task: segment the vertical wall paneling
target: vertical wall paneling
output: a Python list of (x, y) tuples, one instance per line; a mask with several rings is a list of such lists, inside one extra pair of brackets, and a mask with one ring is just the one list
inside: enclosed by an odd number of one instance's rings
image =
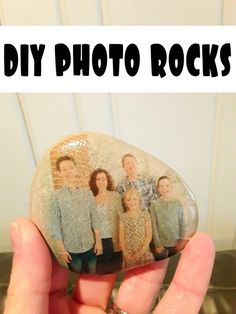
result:
[(100, 0), (85, 0), (87, 1), (81, 0), (58, 0), (60, 4), (63, 20), (63, 24), (66, 25), (102, 25), (103, 23), (101, 4)]
[(27, 113), (24, 108), (23, 99), (22, 95), (18, 93), (16, 95), (19, 105), (21, 111), (22, 117), (24, 121), (28, 138), (29, 144), (31, 148), (33, 157), (36, 166), (38, 157), (37, 159), (38, 154), (34, 145), (35, 142), (32, 137), (33, 133), (31, 129), (30, 128), (30, 124), (28, 123), (29, 119), (27, 119)]
[(81, 125), (81, 130), (95, 131), (111, 135), (114, 135), (113, 128), (113, 123), (112, 119), (111, 106), (109, 94), (76, 94), (76, 100), (77, 108)]
[(219, 0), (219, 25), (223, 25), (224, 23), (224, 0)]
[(114, 110), (113, 101), (112, 94), (110, 93), (108, 94), (110, 106), (110, 113), (112, 128), (112, 133), (114, 137), (118, 137), (117, 136), (115, 124), (115, 117)]
[(119, 116), (119, 112), (117, 104), (117, 99), (116, 94), (110, 94), (111, 104), (112, 119), (113, 123), (113, 128), (114, 136), (121, 139), (122, 138), (121, 133), (119, 126), (119, 120), (120, 120)]
[(104, 14), (102, 0), (97, 0), (97, 4), (99, 9), (99, 13), (101, 24), (102, 25), (104, 25)]
[(79, 131), (80, 127), (78, 124), (77, 111), (76, 113), (75, 100), (73, 94), (56, 94), (25, 94), (22, 96), (23, 102), (22, 102), (24, 109), (28, 127), (30, 132), (30, 136), (32, 140), (34, 149), (36, 153), (37, 160), (41, 157), (48, 148), (61, 138), (65, 136)]
[(15, 218), (19, 216), (28, 216), (29, 196), (31, 182), (35, 167), (34, 159), (28, 139), (26, 128), (19, 105), (18, 100), (15, 94), (0, 94), (0, 140), (1, 144), (0, 165), (0, 247), (0, 252), (10, 250), (9, 227), (10, 222)]
[(57, 0), (43, 0), (39, 1), (25, 0), (17, 1), (19, 0), (1, 0), (1, 6), (3, 22), (6, 25), (60, 25), (62, 21), (59, 8), (59, 4)]
[(2, 3), (0, 0), (0, 26), (4, 24), (3, 21), (3, 12)]
[(236, 1), (234, 0), (226, 0), (224, 1), (223, 2), (223, 21), (224, 25), (236, 25)]
[(214, 120), (214, 129), (212, 139), (212, 145), (213, 149), (210, 173), (209, 181), (210, 180), (209, 188), (208, 209), (207, 231), (211, 234), (213, 232), (214, 224), (214, 216), (215, 200), (214, 196), (215, 192), (215, 187), (216, 175), (218, 164), (218, 157), (217, 159), (218, 153), (218, 145), (221, 127), (221, 95), (220, 94), (216, 95), (215, 109)]
[(213, 178), (212, 186), (213, 192), (211, 196), (212, 200), (210, 232), (214, 237), (218, 249), (230, 249), (234, 246), (233, 241), (235, 237), (236, 225), (236, 208), (235, 204), (236, 186), (236, 163), (235, 159), (236, 153), (236, 143), (235, 139), (236, 129), (236, 94), (222, 94), (219, 100), (218, 121), (219, 119), (216, 137), (216, 147), (214, 155), (215, 163)]
[(75, 103), (75, 107), (76, 115), (78, 123), (79, 127), (80, 125), (79, 131), (82, 131), (83, 129), (83, 117), (82, 117), (83, 115), (81, 111), (81, 108), (79, 100), (78, 102), (79, 97), (78, 94), (73, 94), (74, 99)]
[(106, 25), (219, 25), (221, 21), (221, 0), (195, 1), (197, 0), (175, 0), (169, 1), (155, 0), (151, 0), (147, 2), (140, 0), (132, 0), (128, 1), (124, 0), (116, 1), (110, 1), (102, 0), (103, 7), (104, 23)]
[(219, 0), (220, 6), (220, 25), (223, 25), (224, 23), (224, 0)]

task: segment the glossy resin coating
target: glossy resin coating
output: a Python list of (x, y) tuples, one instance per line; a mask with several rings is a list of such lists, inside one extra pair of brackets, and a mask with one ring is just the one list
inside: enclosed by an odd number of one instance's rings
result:
[(133, 146), (115, 138), (102, 134), (89, 132), (72, 135), (62, 139), (48, 151), (39, 163), (32, 185), (30, 210), (32, 219), (42, 233), (59, 263), (75, 272), (82, 273), (98, 273), (103, 274), (117, 271), (130, 269), (169, 257), (181, 250), (196, 231), (198, 219), (197, 208), (193, 195), (185, 183), (176, 172), (160, 160)]

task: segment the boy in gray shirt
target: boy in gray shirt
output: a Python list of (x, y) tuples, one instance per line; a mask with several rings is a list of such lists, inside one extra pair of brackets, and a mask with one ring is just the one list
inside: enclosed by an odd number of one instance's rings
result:
[(157, 190), (161, 198), (151, 201), (150, 212), (152, 224), (153, 237), (153, 241), (155, 246), (155, 259), (160, 259), (168, 257), (175, 254), (178, 250), (177, 247), (184, 237), (185, 229), (184, 217), (183, 212), (183, 208), (180, 202), (175, 198), (171, 197), (171, 188), (172, 188), (170, 179), (166, 175), (159, 178), (157, 185)]
[(92, 194), (89, 190), (79, 188), (77, 185), (77, 171), (75, 161), (71, 156), (63, 156), (57, 159), (56, 167), (64, 181), (64, 186), (55, 192), (51, 200), (51, 235), (56, 241), (56, 245), (59, 256), (62, 262), (67, 263), (69, 269), (75, 272), (81, 272), (96, 273), (96, 255), (102, 254), (102, 246), (100, 234), (99, 219), (96, 209), (95, 200)]

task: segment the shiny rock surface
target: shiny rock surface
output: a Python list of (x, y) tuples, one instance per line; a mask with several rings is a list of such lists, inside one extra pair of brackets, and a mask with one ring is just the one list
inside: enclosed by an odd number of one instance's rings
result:
[(91, 132), (85, 132), (65, 137), (48, 150), (39, 163), (33, 181), (30, 202), (30, 216), (41, 232), (59, 263), (74, 272), (81, 273), (97, 273), (102, 274), (135, 268), (147, 264), (169, 257), (179, 252), (196, 231), (198, 220), (197, 206), (193, 194), (180, 176), (164, 162), (134, 146), (107, 135)]

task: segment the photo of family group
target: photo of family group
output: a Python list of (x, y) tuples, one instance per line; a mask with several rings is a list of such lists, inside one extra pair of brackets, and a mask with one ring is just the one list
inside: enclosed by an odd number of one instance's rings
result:
[[(73, 146), (58, 150), (58, 147), (50, 152), (51, 171), (53, 180), (53, 187), (47, 202), (47, 231), (54, 244), (54, 251), (60, 263), (74, 272), (81, 273), (93, 273), (104, 274), (133, 268), (170, 257), (180, 251), (189, 239), (186, 235), (186, 224), (183, 206), (179, 200), (172, 193), (172, 177), (165, 174), (144, 175), (139, 172), (139, 161), (133, 152), (127, 151), (121, 156), (113, 168), (104, 161), (98, 164), (100, 159), (90, 153), (87, 143), (81, 147), (79, 152)], [(116, 174), (118, 167), (121, 175), (118, 181)]]

